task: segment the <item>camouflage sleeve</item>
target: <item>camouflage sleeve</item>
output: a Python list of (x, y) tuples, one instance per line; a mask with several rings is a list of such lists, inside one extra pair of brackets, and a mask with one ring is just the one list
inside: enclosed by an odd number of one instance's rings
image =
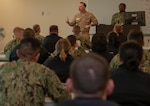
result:
[(110, 66), (110, 70), (112, 71), (116, 70), (119, 66), (120, 64), (118, 59), (118, 55), (119, 54), (115, 55), (112, 59), (109, 64)]
[(42, 43), (44, 39), (44, 36), (40, 35), (41, 34), (36, 34), (35, 37), (36, 38)]
[(91, 49), (91, 45), (92, 46), (90, 41), (88, 40), (83, 36), (80, 38), (81, 42), (81, 46), (85, 49)]
[(71, 26), (74, 26), (76, 23), (77, 16), (75, 15), (72, 20), (73, 21), (69, 22), (70, 27)]
[(116, 16), (115, 13), (112, 17), (111, 21), (111, 25), (115, 25), (116, 23), (115, 18), (116, 20)]
[(48, 96), (52, 98), (53, 101), (58, 102), (64, 100), (72, 98), (71, 97), (67, 91), (65, 85), (62, 83), (61, 83), (59, 79), (56, 75), (52, 70), (47, 69), (47, 71), (49, 71), (46, 76), (47, 76), (46, 80), (46, 84), (47, 88), (46, 86), (48, 92)]
[(11, 53), (13, 44), (11, 43), (14, 41), (11, 41), (7, 43), (4, 48), (4, 53), (6, 58), (9, 59), (10, 53)]
[(82, 46), (80, 47), (79, 47), (75, 48), (77, 47), (73, 48), (73, 49), (71, 53), (71, 54), (73, 57), (74, 58), (75, 58), (82, 55), (86, 54), (86, 53)]
[(95, 26), (98, 25), (98, 21), (94, 15), (92, 13), (91, 18), (91, 22), (92, 22), (91, 26)]
[(140, 69), (145, 72), (150, 74), (150, 51), (144, 50), (143, 59), (140, 65)]
[(14, 39), (12, 40), (6, 44), (6, 46), (4, 48), (4, 53), (6, 58), (9, 59), (10, 55), (10, 54), (15, 46), (19, 44), (21, 40), (19, 39)]

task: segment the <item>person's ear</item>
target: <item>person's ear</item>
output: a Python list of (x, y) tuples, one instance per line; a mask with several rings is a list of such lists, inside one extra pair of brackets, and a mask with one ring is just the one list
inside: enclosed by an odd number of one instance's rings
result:
[(35, 57), (35, 61), (38, 62), (40, 55), (40, 53), (38, 53)]
[(16, 50), (17, 57), (19, 57), (19, 49)]
[(124, 63), (123, 62), (120, 56), (120, 54), (117, 54), (117, 59), (120, 64)]
[(112, 94), (114, 89), (114, 85), (115, 87), (113, 80), (111, 79), (110, 78), (106, 86), (106, 95), (108, 96)]
[(66, 81), (66, 87), (68, 92), (71, 93), (73, 92), (73, 87), (71, 78), (68, 78)]

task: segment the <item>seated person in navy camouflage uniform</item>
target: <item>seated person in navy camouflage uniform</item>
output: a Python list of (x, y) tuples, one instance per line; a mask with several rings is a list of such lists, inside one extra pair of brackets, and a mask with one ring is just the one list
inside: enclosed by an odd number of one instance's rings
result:
[(107, 95), (109, 95), (112, 93), (114, 85), (113, 86), (113, 82), (110, 78), (110, 72), (108, 66), (108, 64), (104, 58), (98, 55), (93, 53), (89, 53), (89, 54), (84, 55), (79, 58), (75, 58), (77, 59), (72, 63), (70, 70), (70, 78), (67, 79), (67, 83), (66, 83), (68, 91), (74, 94), (74, 99), (60, 103), (58, 106), (118, 106), (118, 105), (112, 102), (105, 100), (107, 99)]
[(149, 101), (150, 95), (150, 76), (148, 73), (142, 72), (140, 68), (139, 67), (143, 57), (143, 50), (141, 45), (135, 41), (131, 41), (131, 40), (122, 44), (119, 50), (119, 56), (118, 56), (121, 63), (121, 64), (118, 69), (112, 72), (112, 78), (114, 81), (115, 86), (114, 91), (110, 97), (109, 96), (109, 100), (112, 100), (119, 103), (122, 106), (150, 106), (150, 99)]
[(81, 46), (85, 49), (91, 49), (91, 44), (90, 40), (88, 40), (81, 34), (81, 30), (79, 26), (77, 25), (75, 26), (74, 26), (72, 31), (74, 36), (75, 36), (78, 42), (80, 42)]
[(77, 41), (75, 36), (74, 35), (70, 35), (68, 36), (67, 37), (67, 38), (71, 44), (71, 53), (70, 54), (75, 58), (82, 55), (86, 54), (86, 53), (83, 47), (77, 44), (79, 43), (75, 42)]
[(40, 35), (41, 30), (40, 25), (36, 24), (34, 26), (33, 24), (33, 29), (35, 33), (35, 38), (37, 38), (42, 44), (43, 39), (44, 41), (44, 36)]
[(16, 45), (18, 45), (23, 37), (23, 35), (24, 29), (20, 27), (15, 27), (13, 31), (13, 38), (15, 39), (13, 39), (6, 44), (4, 48), (4, 53), (6, 58), (9, 59), (10, 55), (10, 54)]
[(54, 72), (46, 67), (40, 64), (36, 63), (39, 57), (40, 46), (40, 42), (37, 39), (33, 38), (24, 38), (21, 42), (20, 47), (17, 51), (17, 54), (19, 58), (19, 60), (11, 62), (9, 62), (0, 66), (0, 93), (0, 106), (43, 106), (44, 104), (44, 100), (46, 95), (52, 99), (55, 102), (70, 98), (70, 97), (66, 90), (64, 86), (60, 81)]
[[(43, 64), (46, 59), (47, 59), (49, 55), (47, 50), (43, 47), (40, 47), (40, 55), (38, 61), (38, 63)], [(23, 36), (24, 38), (28, 38), (31, 37), (35, 38), (35, 34), (33, 30), (30, 28), (26, 28), (24, 31)], [(16, 46), (15, 46), (10, 55), (9, 61), (18, 60), (18, 57), (16, 53), (16, 50), (19, 48), (20, 44)]]
[[(142, 46), (144, 46), (144, 36), (142, 31), (134, 29), (133, 29), (129, 32), (128, 37), (128, 41), (133, 40), (140, 44)], [(143, 59), (139, 67), (140, 67), (141, 70), (145, 72), (150, 73), (150, 51), (148, 50), (144, 50), (143, 57)], [(116, 54), (113, 58), (110, 63), (110, 69), (113, 71), (117, 69), (121, 63), (120, 62), (118, 58), (118, 54)]]

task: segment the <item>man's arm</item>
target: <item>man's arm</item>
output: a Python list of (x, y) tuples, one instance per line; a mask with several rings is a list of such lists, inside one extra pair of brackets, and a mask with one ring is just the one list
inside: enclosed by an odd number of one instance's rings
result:
[(91, 22), (90, 26), (94, 26), (98, 25), (98, 21), (96, 17), (92, 14), (91, 20), (92, 24)]
[(76, 24), (75, 21), (75, 16), (72, 22), (70, 22), (68, 16), (66, 22), (69, 26), (74, 26)]
[(111, 72), (112, 71), (113, 71), (117, 69), (119, 67), (120, 63), (118, 59), (118, 54), (116, 54), (112, 59), (109, 64)]
[(91, 27), (91, 26), (95, 26), (98, 25), (98, 21), (95, 16), (91, 13), (91, 20), (90, 18), (91, 22), (90, 24), (85, 26), (86, 29), (87, 27), (87, 29)]

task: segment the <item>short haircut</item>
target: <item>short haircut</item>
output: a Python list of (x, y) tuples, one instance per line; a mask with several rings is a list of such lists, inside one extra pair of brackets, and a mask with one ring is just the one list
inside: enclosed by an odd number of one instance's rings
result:
[(33, 25), (33, 29), (36, 34), (40, 29), (40, 26), (38, 24), (34, 24), (36, 25)]
[(87, 6), (85, 2), (79, 2), (84, 5), (85, 8)]
[(68, 41), (70, 42), (72, 47), (74, 47), (76, 43), (76, 37), (74, 35), (70, 35), (68, 36), (67, 37)]
[(92, 50), (93, 52), (97, 52), (106, 51), (107, 49), (107, 39), (106, 35), (103, 34), (105, 33), (95, 33), (97, 34), (93, 35), (92, 40)]
[(24, 38), (35, 37), (35, 34), (33, 30), (34, 29), (28, 28), (27, 27), (24, 31), (23, 36)]
[(49, 29), (50, 32), (58, 32), (58, 26), (56, 25), (51, 25)]
[(35, 38), (32, 38), (28, 37), (30, 38), (25, 38), (21, 40), (19, 51), (19, 58), (30, 60), (31, 60), (39, 53), (41, 44), (40, 44), (39, 40)]
[(14, 35), (17, 31), (18, 32), (24, 31), (24, 29), (20, 27), (15, 27), (13, 30)]
[(137, 43), (136, 41), (132, 40), (130, 41), (128, 41), (122, 44), (119, 50), (120, 57), (123, 62), (123, 63), (126, 67), (126, 68), (130, 70), (135, 71), (137, 70), (139, 66), (143, 56), (143, 51), (142, 46)]
[(79, 35), (81, 31), (80, 27), (77, 25), (76, 24), (73, 28), (72, 33), (73, 31), (74, 35)]
[(104, 58), (98, 55), (93, 53), (88, 53), (90, 54), (86, 54), (80, 57), (77, 57), (73, 62), (70, 68), (70, 77), (71, 77), (74, 89), (78, 91), (79, 92), (87, 94), (92, 94), (100, 92), (103, 92), (106, 87), (106, 84), (110, 77), (110, 72), (108, 68), (108, 64)]
[(142, 31), (134, 29), (132, 29), (128, 34), (128, 40), (134, 40), (142, 46), (143, 46), (144, 41), (144, 37)]
[(124, 7), (125, 8), (126, 8), (126, 4), (125, 3), (121, 3), (118, 5), (123, 5)]

